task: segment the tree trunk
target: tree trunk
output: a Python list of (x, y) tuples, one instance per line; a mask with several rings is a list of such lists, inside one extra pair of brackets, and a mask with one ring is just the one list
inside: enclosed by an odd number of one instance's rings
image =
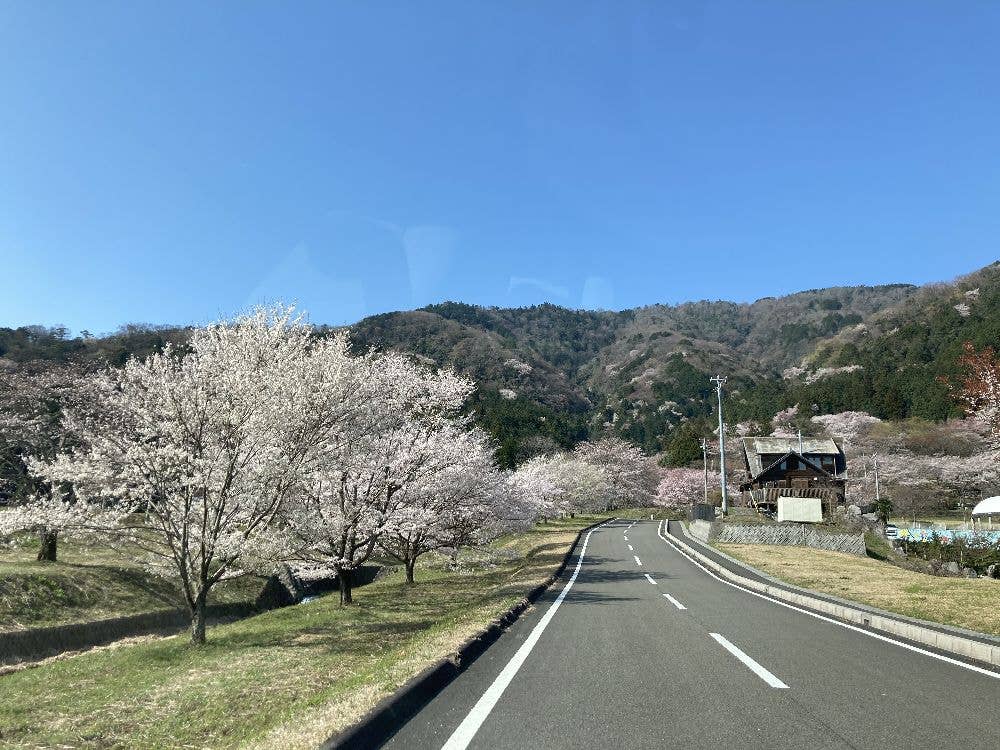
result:
[(202, 590), (196, 598), (192, 608), (191, 617), (191, 640), (192, 644), (199, 645), (204, 644), (206, 640), (206, 604), (207, 592)]
[(40, 546), (37, 558), (38, 561), (49, 561), (53, 562), (57, 561), (57, 550), (58, 530), (46, 528), (44, 528), (39, 532)]
[(406, 580), (407, 584), (414, 584), (414, 575), (415, 559), (407, 559), (405, 562), (406, 576)]
[(353, 602), (352, 595), (352, 579), (353, 571), (349, 570), (339, 570), (338, 575), (340, 590), (340, 601), (341, 605), (348, 605)]

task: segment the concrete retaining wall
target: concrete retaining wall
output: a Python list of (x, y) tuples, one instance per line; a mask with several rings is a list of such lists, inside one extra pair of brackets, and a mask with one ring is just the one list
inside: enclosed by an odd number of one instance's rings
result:
[(722, 525), (716, 522), (710, 522), (703, 520), (693, 520), (688, 525), (688, 529), (691, 535), (702, 542), (708, 543), (713, 536), (714, 527)]
[[(36, 660), (68, 651), (75, 651), (107, 644), (120, 639), (144, 635), (174, 632), (187, 627), (191, 623), (188, 611), (181, 609), (168, 609), (94, 621), (16, 631), (0, 632), (0, 666)], [(280, 574), (271, 577), (255, 602), (209, 605), (207, 615), (210, 620), (239, 619), (273, 609), (298, 603), (305, 595), (314, 596), (338, 589), (339, 583), (335, 577), (314, 580), (304, 583), (290, 581), (282, 582)], [(371, 583), (385, 569), (378, 566), (363, 566), (355, 572), (353, 584), (355, 588)]]
[[(176, 631), (187, 626), (191, 620), (186, 610), (160, 610), (139, 614), (88, 622), (30, 629), (21, 631), (3, 632), (0, 636), (0, 664), (9, 664), (43, 658), (68, 651), (80, 650), (106, 644), (124, 638), (155, 633)], [(225, 619), (246, 617), (255, 612), (251, 603), (209, 605), (208, 614), (209, 619)]]

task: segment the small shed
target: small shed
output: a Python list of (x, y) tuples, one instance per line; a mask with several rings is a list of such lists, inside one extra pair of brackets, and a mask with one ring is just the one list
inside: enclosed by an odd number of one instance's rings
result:
[(804, 523), (818, 523), (823, 521), (822, 502), (819, 498), (810, 498), (779, 496), (777, 504), (777, 515), (776, 519), (778, 522), (789, 521)]

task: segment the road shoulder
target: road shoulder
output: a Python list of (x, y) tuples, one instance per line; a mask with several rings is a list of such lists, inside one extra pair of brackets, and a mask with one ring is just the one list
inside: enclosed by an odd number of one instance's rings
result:
[(671, 522), (667, 530), (668, 543), (674, 543), (684, 554), (716, 575), (733, 584), (789, 604), (830, 617), (866, 631), (878, 631), (922, 647), (929, 647), (966, 661), (984, 663), (991, 666), (1000, 666), (1000, 639), (989, 635), (918, 620), (858, 603), (800, 588), (779, 580), (700, 542), (689, 535), (680, 522)]

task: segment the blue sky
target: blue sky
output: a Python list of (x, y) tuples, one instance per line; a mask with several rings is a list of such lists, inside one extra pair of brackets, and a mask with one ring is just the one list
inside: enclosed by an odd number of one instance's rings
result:
[(826, 285), (946, 280), (995, 260), (1000, 225), (1000, 3), (886, 2), (464, 2), (135, 3), (7, 2), (0, 5), (0, 325), (57, 324), (102, 333), (127, 322), (184, 323), (216, 319), (265, 300), (296, 300), (317, 322), (344, 323), (368, 314), (450, 299), (506, 307), (548, 301), (572, 307), (618, 308), (702, 298), (746, 300)]

